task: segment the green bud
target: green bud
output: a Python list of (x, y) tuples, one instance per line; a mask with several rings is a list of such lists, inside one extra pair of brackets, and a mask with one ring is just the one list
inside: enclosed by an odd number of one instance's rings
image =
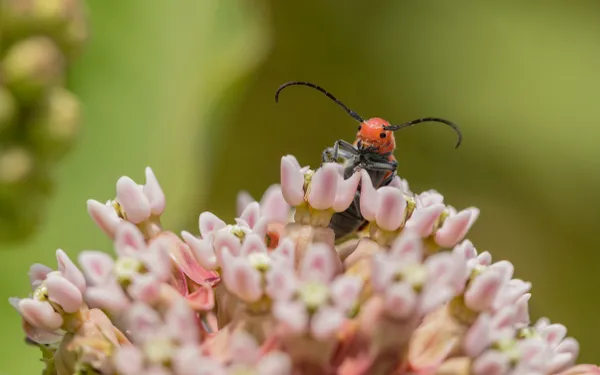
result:
[[(9, 43), (35, 35), (47, 35), (54, 39), (58, 45), (73, 47), (74, 42), (79, 47), (84, 39), (73, 37), (73, 28), (81, 29), (82, 24), (87, 37), (87, 26), (82, 1), (78, 0), (0, 0), (0, 22), (3, 26), (4, 38)], [(79, 31), (77, 35), (83, 35)]]
[(76, 96), (67, 90), (61, 87), (55, 87), (48, 94), (48, 95), (33, 114), (31, 119), (27, 124), (27, 129), (29, 137), (35, 149), (35, 152), (46, 158), (56, 159), (62, 156), (71, 148), (78, 133), (80, 124), (81, 114), (80, 104)]
[(34, 169), (34, 160), (32, 155), (24, 148), (16, 146), (11, 147), (0, 151), (0, 186), (4, 187), (19, 184), (24, 182), (31, 176)]
[(18, 106), (11, 92), (5, 87), (0, 85), (0, 136), (4, 130), (10, 127), (14, 122), (17, 116), (18, 110)]
[(1, 66), (3, 78), (6, 84), (13, 92), (18, 99), (29, 103), (36, 100), (49, 89), (62, 83), (64, 79), (65, 61), (61, 52), (53, 41), (46, 37), (32, 37), (15, 44), (8, 50)]
[(47, 197), (52, 192), (53, 181), (49, 172), (51, 168), (46, 165), (40, 165), (29, 151), (22, 147), (13, 145), (0, 150), (0, 242), (22, 240), (32, 235), (39, 227), (44, 218), (47, 207)]

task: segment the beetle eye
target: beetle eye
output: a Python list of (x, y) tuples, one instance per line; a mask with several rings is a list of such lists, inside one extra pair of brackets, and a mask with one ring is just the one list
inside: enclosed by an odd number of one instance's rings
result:
[(386, 133), (385, 132), (381, 132), (380, 134), (380, 138), (386, 138)]
[(358, 131), (360, 131), (362, 127), (360, 124), (358, 127)]

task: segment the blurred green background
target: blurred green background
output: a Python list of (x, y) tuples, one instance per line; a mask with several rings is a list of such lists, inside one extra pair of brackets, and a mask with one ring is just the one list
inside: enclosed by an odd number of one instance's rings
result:
[[(166, 226), (197, 231), (197, 215), (207, 209), (230, 220), (234, 217), (236, 192), (247, 188), (257, 199), (269, 185), (278, 181), (280, 156), (293, 153), (302, 164), (318, 165), (321, 151), (339, 138), (352, 140), (357, 124), (338, 107), (317, 92), (301, 87), (287, 89), (276, 106), (272, 97), (276, 88), (288, 80), (309, 80), (323, 86), (364, 117), (381, 116), (396, 124), (422, 116), (441, 116), (459, 123), (465, 136), (462, 147), (454, 151), (454, 133), (439, 124), (424, 125), (397, 134), (399, 174), (408, 179), (414, 192), (435, 188), (455, 207), (477, 206), (483, 211), (470, 236), (479, 249), (491, 251), (495, 260), (508, 259), (515, 264), (518, 277), (534, 282), (531, 314), (565, 324), (582, 346), (580, 362), (600, 362), (595, 341), (600, 334), (597, 316), (600, 306), (596, 293), (600, 256), (596, 248), (600, 221), (600, 125), (600, 68), (600, 1), (392, 1), (306, 1), (300, 2), (233, 0), (107, 1), (89, 0), (91, 38), (70, 75), (69, 86), (83, 101), (84, 124), (80, 140), (57, 171), (58, 185), (43, 226), (35, 237), (25, 244), (2, 244), (0, 297), (28, 294), (27, 269), (32, 261), (55, 265), (54, 252), (59, 247), (74, 256), (82, 249), (110, 249), (110, 244), (87, 216), (85, 200), (92, 197), (102, 201), (113, 198), (116, 179), (123, 174), (142, 182), (144, 166), (152, 165), (167, 195)], [(37, 351), (24, 345), (17, 315), (7, 303), (0, 305), (0, 330), (3, 334), (0, 374), (18, 375), (38, 373)]]

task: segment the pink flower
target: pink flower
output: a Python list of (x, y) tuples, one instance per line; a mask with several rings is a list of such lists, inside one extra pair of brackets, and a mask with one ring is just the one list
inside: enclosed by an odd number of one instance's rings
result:
[[(138, 224), (148, 220), (152, 217), (159, 217), (164, 212), (165, 206), (165, 196), (151, 168), (147, 167), (145, 171), (146, 179), (146, 185), (139, 185), (130, 178), (126, 176), (121, 177), (117, 182), (117, 196), (115, 202), (109, 201), (104, 205), (97, 201), (93, 200), (88, 200), (88, 212), (97, 225), (111, 238), (113, 237), (120, 221), (124, 219), (133, 223)], [(116, 211), (114, 207), (118, 207), (121, 211)]]
[(464, 262), (457, 256), (447, 253), (435, 254), (424, 261), (421, 237), (415, 232), (407, 232), (402, 233), (394, 243), (388, 253), (379, 252), (374, 255), (372, 266), (371, 281), (374, 291), (383, 296), (385, 311), (392, 317), (399, 319), (406, 319), (415, 314), (421, 316), (432, 311), (455, 295), (455, 286), (465, 282), (467, 274)]
[[(301, 168), (296, 159), (292, 156), (286, 156), (282, 158), (281, 167), (281, 187), (283, 195), (289, 205), (295, 207), (299, 206), (305, 202), (312, 208), (319, 211), (332, 210), (335, 212), (340, 212), (346, 210), (353, 201), (361, 176), (357, 173), (350, 178), (345, 180), (338, 164), (334, 163), (326, 163), (314, 172)], [(319, 225), (324, 226), (328, 225), (329, 221), (323, 218), (319, 218)], [(305, 179), (309, 179), (308, 187), (305, 188)]]
[[(265, 279), (269, 280), (271, 271), (284, 268), (293, 267), (293, 245), (288, 241), (284, 241), (273, 252), (268, 252), (263, 239), (255, 233), (246, 236), (240, 246), (233, 238), (217, 241), (218, 251), (220, 255), (219, 260), (224, 282), (229, 291), (245, 302), (249, 303), (258, 302), (265, 294)], [(224, 237), (228, 234), (220, 234)]]
[[(305, 373), (352, 375), (376, 374), (571, 375), (600, 374), (600, 367), (589, 365), (575, 366), (580, 344), (567, 335), (567, 328), (543, 318), (531, 325), (529, 315), (530, 283), (513, 278), (514, 265), (507, 261), (493, 261), (489, 252), (479, 252), (466, 236), (479, 214), (475, 207), (458, 211), (444, 203), (444, 197), (434, 189), (414, 195), (405, 181), (396, 176), (388, 186), (375, 188), (364, 170), (344, 180), (342, 164), (326, 163), (316, 170), (301, 166), (292, 155), (281, 159), (281, 186), (271, 185), (258, 203), (245, 191), (238, 196), (238, 216), (232, 226), (206, 210), (198, 217), (199, 237), (185, 231), (179, 237), (159, 225), (165, 206), (165, 196), (150, 168), (146, 170), (146, 185), (139, 185), (126, 176), (118, 179), (116, 200), (104, 205), (90, 199), (87, 209), (96, 223), (114, 242), (114, 256), (98, 251), (82, 251), (79, 256), (80, 271), (62, 250), (57, 251), (58, 271), (37, 263), (28, 270), (32, 293), (28, 298), (8, 300), (22, 317), (22, 327), (29, 340), (40, 344), (50, 372), (70, 374), (87, 370), (109, 375), (235, 375), (242, 374), (287, 375)], [(361, 182), (360, 213), (370, 223), (368, 232), (355, 233), (357, 238), (336, 243), (329, 225), (332, 215), (350, 207)]]
[[(178, 299), (163, 315), (146, 304), (138, 302), (132, 305), (125, 317), (126, 326), (135, 346), (124, 346), (115, 354), (114, 363), (117, 370), (124, 375), (135, 375), (143, 373), (151, 373), (160, 368), (168, 374), (175, 373), (183, 375), (192, 368), (187, 368), (181, 364), (190, 364), (189, 360), (190, 354), (195, 354), (197, 359), (201, 359), (199, 322), (194, 312), (183, 299)], [(170, 362), (179, 371), (173, 372), (161, 366)]]
[[(290, 208), (283, 196), (280, 185), (271, 185), (264, 193), (259, 204), (259, 209), (261, 216), (265, 216), (269, 222), (274, 222), (287, 224), (289, 222), (290, 212)], [(255, 201), (249, 193), (245, 191), (243, 191), (238, 194), (237, 205), (237, 215), (242, 218), (246, 208)]]
[(83, 300), (83, 294), (86, 289), (84, 277), (66, 254), (60, 248), (56, 253), (59, 271), (54, 271), (43, 265), (35, 264), (31, 267), (29, 275), (33, 293), (31, 297), (22, 299), (15, 298), (11, 299), (11, 303), (23, 318), (26, 323), (28, 337), (34, 341), (38, 340), (43, 344), (49, 339), (56, 338), (56, 333), (60, 328), (71, 329), (71, 327), (63, 327), (64, 316), (74, 313), (85, 307)]
[(361, 186), (360, 207), (362, 216), (367, 220), (376, 224), (380, 228), (387, 231), (396, 231), (404, 224), (406, 213), (405, 211), (407, 203), (403, 192), (400, 188), (388, 186), (382, 187), (378, 189), (374, 188), (368, 173), (364, 169), (361, 172)]
[(270, 297), (274, 299), (273, 313), (275, 317), (282, 325), (288, 333), (295, 334), (309, 333), (314, 339), (322, 341), (329, 340), (340, 327), (353, 307), (362, 288), (362, 282), (358, 277), (342, 275), (335, 278), (336, 267), (325, 244), (315, 244), (310, 247), (302, 261), (300, 267), (299, 274), (295, 275), (292, 269), (283, 267), (274, 268), (267, 276), (267, 291)]

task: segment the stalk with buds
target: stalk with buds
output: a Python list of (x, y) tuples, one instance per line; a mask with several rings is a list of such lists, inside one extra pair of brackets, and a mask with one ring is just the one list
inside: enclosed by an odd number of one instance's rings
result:
[(22, 239), (33, 233), (43, 218), (44, 206), (54, 184), (52, 175), (56, 164), (71, 148), (78, 133), (81, 114), (79, 99), (65, 87), (65, 76), (71, 64), (79, 54), (87, 37), (87, 21), (82, 0), (0, 0), (0, 208), (0, 241)]

